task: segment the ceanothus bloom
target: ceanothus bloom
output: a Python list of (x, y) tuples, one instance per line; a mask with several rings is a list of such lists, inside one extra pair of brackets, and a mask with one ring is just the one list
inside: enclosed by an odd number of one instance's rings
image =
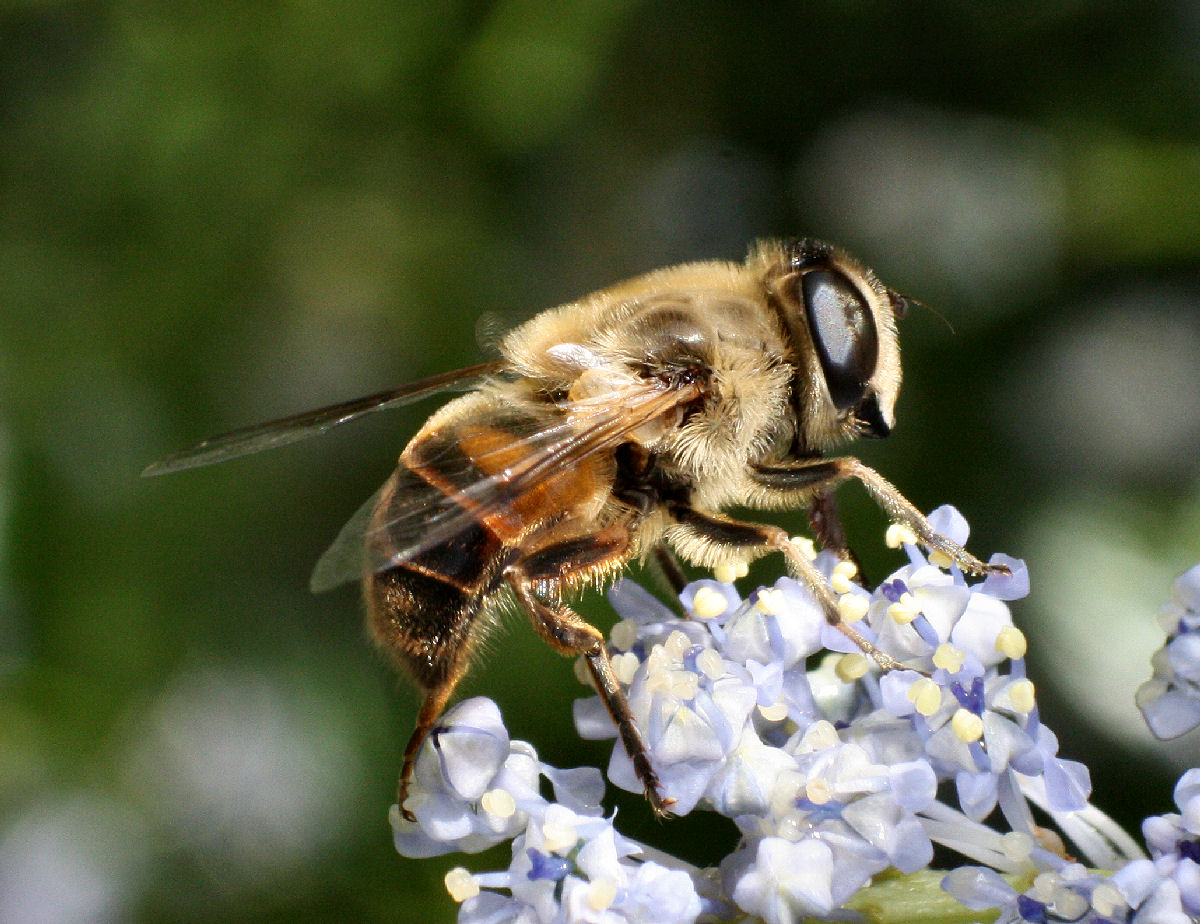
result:
[(1200, 725), (1200, 565), (1196, 565), (1176, 580), (1171, 601), (1163, 606), (1159, 623), (1167, 634), (1167, 643), (1152, 656), (1153, 678), (1142, 685), (1137, 694), (1137, 702), (1152, 732), (1161, 739), (1175, 738)]
[[(557, 769), (541, 763), (531, 745), (509, 739), (496, 705), (483, 698), (467, 700), (445, 714), (420, 751), (409, 801), (415, 823), (391, 813), (398, 851), (413, 858), (480, 850), (508, 840), (512, 857), (507, 869), (472, 873), (459, 866), (445, 876), (463, 923), (760, 921), (789, 924), (807, 917), (844, 919), (870, 907), (872, 884), (881, 874), (925, 876), (937, 849), (962, 861), (939, 879), (943, 890), (972, 910), (994, 909), (999, 922), (1079, 921), (1094, 924), (1200, 924), (1200, 769), (1185, 774), (1175, 792), (1179, 813), (1148, 819), (1144, 828), (1150, 858), (1092, 804), (1087, 768), (1058, 754), (1058, 739), (1042, 721), (1024, 660), (1026, 643), (1008, 606), (1029, 592), (1029, 574), (1019, 560), (997, 556), (1013, 573), (973, 581), (937, 554), (925, 554), (900, 533), (907, 561), (872, 591), (856, 583), (854, 567), (827, 552), (814, 557), (848, 621), (905, 666), (884, 674), (829, 624), (804, 587), (789, 577), (742, 596), (730, 571), (687, 585), (674, 609), (630, 581), (618, 581), (608, 593), (619, 618), (610, 635), (613, 665), (674, 812), (713, 811), (734, 821), (737, 833), (717, 867), (705, 871), (620, 834), (603, 803), (603, 779), (596, 768)], [(1152, 692), (1138, 700), (1152, 725), (1177, 729), (1200, 716), (1200, 571), (1199, 565), (1178, 582)], [(584, 738), (615, 740), (606, 775), (616, 786), (639, 793), (641, 785), (598, 696), (575, 702), (576, 727)], [(963, 544), (968, 526), (954, 508), (940, 508), (929, 517), (936, 530)], [(923, 909), (916, 898), (892, 918), (920, 922)], [(1070, 844), (1035, 818), (1034, 807), (1046, 813)]]

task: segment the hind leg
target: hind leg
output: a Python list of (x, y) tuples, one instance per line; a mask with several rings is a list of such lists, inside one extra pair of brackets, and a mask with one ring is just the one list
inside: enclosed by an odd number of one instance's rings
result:
[(415, 821), (415, 816), (405, 805), (418, 751), (468, 668), (472, 646), (472, 631), (483, 606), (483, 598), (451, 583), (407, 568), (398, 567), (372, 576), (368, 585), (368, 624), (374, 638), (403, 671), (411, 675), (424, 693), (415, 728), (406, 745), (397, 786), (397, 803), (402, 814), (408, 821)]
[[(650, 760), (645, 742), (637, 726), (613, 669), (603, 635), (569, 608), (557, 601), (557, 590), (565, 580), (622, 564), (628, 555), (629, 533), (623, 528), (611, 527), (596, 534), (566, 541), (540, 549), (508, 568), (507, 580), (521, 604), (529, 614), (535, 630), (555, 649), (566, 655), (583, 655), (596, 688), (616, 726), (623, 745), (655, 813), (664, 817), (674, 801), (661, 795), (659, 780)], [(543, 598), (549, 588), (555, 599), (551, 602)]]

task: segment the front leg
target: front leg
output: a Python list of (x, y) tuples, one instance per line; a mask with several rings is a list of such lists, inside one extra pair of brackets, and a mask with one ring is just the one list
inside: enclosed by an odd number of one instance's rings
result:
[(814, 490), (828, 491), (850, 479), (858, 479), (893, 521), (909, 528), (922, 545), (946, 555), (964, 571), (975, 574), (1009, 574), (1007, 565), (984, 563), (953, 541), (935, 532), (925, 517), (889, 482), (876, 471), (852, 456), (830, 459), (815, 459), (784, 466), (751, 466), (750, 475), (755, 484), (772, 494), (811, 495)]
[(839, 610), (837, 599), (827, 580), (784, 530), (776, 526), (736, 521), (704, 513), (682, 503), (668, 503), (667, 509), (677, 523), (716, 545), (736, 548), (778, 551), (784, 555), (797, 579), (805, 585), (823, 611), (827, 622), (852, 641), (862, 652), (870, 657), (885, 671), (904, 667), (900, 662), (877, 647), (844, 619)]

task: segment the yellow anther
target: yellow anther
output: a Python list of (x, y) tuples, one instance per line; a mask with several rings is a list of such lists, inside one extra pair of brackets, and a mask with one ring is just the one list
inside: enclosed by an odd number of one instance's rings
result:
[(689, 701), (696, 697), (699, 687), (699, 676), (691, 671), (670, 671), (671, 676), (670, 691), (671, 695), (680, 700)]
[(786, 598), (781, 590), (772, 588), (765, 588), (758, 592), (756, 599), (756, 605), (762, 613), (778, 615), (786, 610)]
[(1056, 890), (1052, 904), (1054, 909), (1054, 917), (1067, 921), (1073, 921), (1082, 919), (1090, 907), (1089, 899), (1066, 886), (1064, 886)]
[(1035, 688), (1033, 682), (1027, 679), (1022, 679), (1011, 684), (1008, 691), (1014, 710), (1023, 714), (1029, 714), (1035, 707)]
[(485, 792), (479, 801), (482, 809), (489, 814), (501, 818), (509, 818), (516, 812), (516, 801), (510, 792), (501, 788), (497, 788)]
[(1093, 889), (1091, 897), (1091, 905), (1101, 917), (1111, 919), (1118, 918), (1122, 919), (1126, 916), (1124, 912), (1128, 909), (1128, 905), (1119, 889), (1108, 882), (1102, 882)]
[(953, 563), (953, 558), (948, 554), (940, 550), (931, 550), (927, 556), (929, 563), (939, 568), (945, 569), (949, 569)]
[(904, 592), (899, 599), (888, 606), (887, 613), (897, 624), (907, 625), (914, 621), (921, 612), (920, 604), (914, 595), (910, 592)]
[(674, 656), (664, 643), (656, 643), (651, 648), (649, 655), (643, 659), (649, 673), (665, 673), (679, 666), (679, 658)]
[(734, 572), (737, 579), (746, 578), (749, 572), (749, 563), (744, 561), (740, 561), (734, 564)]
[(637, 643), (638, 627), (637, 623), (631, 620), (622, 620), (614, 625), (610, 635), (613, 646), (617, 649), (623, 651), (628, 651)]
[(917, 537), (910, 527), (906, 525), (898, 523), (891, 523), (887, 529), (885, 535), (885, 542), (888, 548), (898, 549), (904, 544), (916, 545), (917, 541)]
[(696, 657), (696, 667), (711, 680), (721, 679), (726, 673), (724, 661), (718, 652), (713, 649), (706, 649)]
[(730, 562), (725, 562), (714, 567), (713, 572), (714, 577), (718, 582), (725, 583), (733, 583), (737, 578), (737, 569), (734, 563)]
[(1004, 626), (998, 634), (995, 643), (996, 650), (1007, 658), (1012, 659), (1019, 659), (1024, 658), (1027, 652), (1027, 639), (1021, 631), (1014, 626)]
[(813, 541), (807, 537), (799, 536), (793, 536), (789, 541), (795, 546), (803, 557), (810, 561), (815, 561), (817, 554)]
[(844, 682), (850, 683), (862, 678), (867, 672), (869, 664), (866, 658), (862, 653), (854, 652), (845, 655), (838, 660), (834, 670), (837, 677)]
[(833, 798), (832, 788), (827, 781), (819, 777), (808, 780), (805, 789), (805, 796), (813, 803), (819, 805), (825, 804)]
[(545, 821), (542, 826), (545, 849), (550, 852), (562, 852), (575, 846), (579, 838), (577, 832), (573, 825), (551, 821)]
[(958, 708), (951, 720), (951, 727), (957, 737), (962, 741), (968, 743), (978, 741), (982, 738), (984, 729), (981, 717), (964, 708)]
[[(638, 657), (630, 651), (612, 656), (612, 664), (618, 680), (622, 683), (628, 685), (632, 683), (640, 664)], [(586, 675), (586, 665), (584, 674), (589, 678), (585, 681), (590, 683), (590, 675)]]
[(587, 904), (593, 911), (600, 912), (607, 910), (612, 904), (615, 899), (617, 892), (616, 884), (610, 879), (602, 878), (590, 882), (587, 894)]
[(671, 632), (665, 642), (664, 649), (667, 656), (675, 660), (681, 660), (691, 646), (691, 640), (687, 634), (677, 629)]
[(788, 712), (788, 708), (786, 704), (781, 701), (769, 706), (759, 706), (758, 709), (763, 718), (770, 722), (777, 722), (782, 721), (787, 718)]
[(831, 574), (830, 583), (835, 592), (841, 594), (849, 592), (853, 586), (853, 579), (857, 572), (857, 567), (853, 562), (845, 561), (840, 561), (835, 566)]
[(822, 750), (840, 745), (841, 741), (836, 728), (829, 721), (822, 719), (810, 725), (801, 738), (802, 751), (807, 752)]
[(935, 651), (932, 659), (935, 666), (954, 674), (960, 670), (965, 660), (965, 652), (948, 643), (941, 643)]
[(919, 714), (926, 717), (934, 714), (941, 708), (943, 692), (936, 682), (927, 677), (923, 677), (912, 683), (907, 692), (907, 697)]
[(1036, 844), (1032, 836), (1024, 832), (1008, 832), (1002, 836), (1001, 851), (1005, 857), (1016, 864), (1022, 864), (1028, 861)]
[(480, 891), (479, 887), (473, 875), (465, 867), (455, 867), (446, 873), (444, 877), (444, 886), (454, 902), (461, 903), (478, 895)]
[(851, 593), (845, 593), (838, 598), (837, 609), (839, 616), (844, 623), (853, 623), (862, 619), (867, 613), (869, 609), (869, 601), (865, 596)]
[(728, 607), (728, 600), (724, 595), (710, 586), (703, 586), (698, 589), (694, 595), (692, 609), (693, 614), (696, 618), (704, 620), (712, 619), (724, 613)]

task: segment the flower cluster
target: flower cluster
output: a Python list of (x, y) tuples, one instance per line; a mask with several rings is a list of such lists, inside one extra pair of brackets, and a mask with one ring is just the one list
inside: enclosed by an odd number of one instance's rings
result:
[[(600, 806), (604, 785), (598, 769), (557, 770), (539, 762), (532, 746), (510, 739), (495, 703), (481, 696), (459, 704), (445, 716), (418, 757), (413, 790), (407, 806), (417, 819), (409, 823), (393, 805), (390, 816), (398, 852), (408, 857), (428, 857), (456, 851), (475, 853), (508, 839), (513, 842), (512, 863), (507, 871), (474, 876), (459, 866), (446, 875), (447, 890), (461, 904), (460, 923), (533, 920), (685, 922), (695, 920), (702, 909), (690, 874), (643, 858), (646, 849), (618, 834)], [(556, 801), (548, 801), (539, 791), (543, 776), (550, 784)]]
[[(635, 584), (620, 581), (608, 594), (621, 619), (610, 634), (614, 667), (673, 812), (713, 811), (732, 819), (741, 835), (717, 868), (703, 871), (619, 835), (600, 806), (604, 783), (594, 768), (560, 771), (539, 763), (530, 745), (509, 740), (494, 704), (477, 698), (449, 712), (419, 757), (409, 806), (417, 822), (392, 814), (398, 850), (409, 857), (477, 850), (511, 839), (512, 863), (505, 871), (472, 874), (459, 867), (446, 877), (463, 921), (630, 921), (759, 920), (777, 924), (846, 914), (881, 872), (925, 872), (939, 846), (969, 861), (940, 880), (942, 889), (969, 909), (999, 909), (999, 921), (1200, 922), (1200, 770), (1184, 777), (1175, 794), (1181, 813), (1145, 823), (1151, 859), (1089, 802), (1087, 768), (1058, 756), (1056, 737), (1040, 720), (1032, 683), (1025, 674), (1025, 639), (1012, 622), (1007, 603), (1029, 592), (1023, 563), (998, 556), (1012, 574), (970, 583), (952, 563), (923, 555), (903, 532), (891, 531), (909, 561), (872, 592), (855, 582), (854, 567), (825, 552), (814, 560), (839, 598), (839, 610), (860, 634), (906, 666), (883, 674), (829, 623), (804, 587), (787, 577), (742, 599), (728, 574), (690, 584), (680, 598), (686, 614), (677, 614)], [(586, 738), (615, 738), (616, 729), (597, 696), (576, 702), (576, 727)], [(607, 772), (613, 784), (638, 793), (642, 787), (621, 744), (615, 743)], [(943, 507), (930, 517), (936, 531), (964, 544), (968, 527), (955, 510)], [(1070, 859), (1062, 837), (1035, 822), (1032, 805), (1046, 812), (1091, 866), (1118, 870), (1109, 877)], [(1195, 626), (1199, 567), (1180, 606)], [(548, 779), (554, 800), (542, 796), (541, 777)]]
[(1142, 685), (1137, 694), (1137, 702), (1152, 732), (1162, 740), (1177, 737), (1200, 725), (1200, 565), (1196, 565), (1176, 580), (1172, 600), (1164, 606), (1160, 615), (1160, 623), (1167, 636), (1167, 642), (1152, 658), (1153, 678)]

